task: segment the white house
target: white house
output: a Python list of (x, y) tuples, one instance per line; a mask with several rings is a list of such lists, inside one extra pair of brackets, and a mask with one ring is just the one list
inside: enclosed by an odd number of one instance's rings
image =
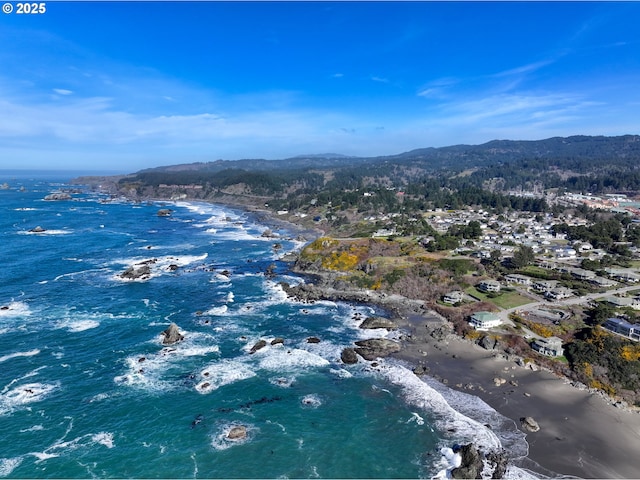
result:
[(510, 283), (513, 283), (526, 286), (530, 286), (532, 282), (531, 277), (525, 276), (527, 275), (515, 274), (509, 274), (505, 276), (506, 281)]
[(473, 314), (470, 318), (469, 323), (477, 330), (487, 330), (494, 327), (501, 325), (502, 321), (499, 316), (493, 313), (485, 311), (481, 311)]
[(480, 282), (477, 286), (478, 290), (482, 291), (483, 292), (499, 292), (501, 288), (501, 286), (499, 282), (495, 280), (489, 279), (488, 280), (484, 280)]
[(453, 304), (460, 303), (462, 300), (464, 295), (462, 291), (452, 291), (444, 295), (443, 300), (444, 303)]
[(563, 355), (562, 340), (557, 337), (553, 336), (548, 338), (536, 339), (532, 344), (532, 348), (538, 352), (544, 355), (549, 356), (559, 356)]

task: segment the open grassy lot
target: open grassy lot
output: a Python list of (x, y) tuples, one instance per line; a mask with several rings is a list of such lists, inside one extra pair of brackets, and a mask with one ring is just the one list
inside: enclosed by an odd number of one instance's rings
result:
[(464, 291), (474, 297), (480, 300), (492, 303), (498, 307), (504, 309), (509, 309), (532, 302), (531, 299), (521, 295), (516, 291), (502, 291), (499, 296), (492, 298), (482, 292), (480, 292), (474, 287), (470, 287)]

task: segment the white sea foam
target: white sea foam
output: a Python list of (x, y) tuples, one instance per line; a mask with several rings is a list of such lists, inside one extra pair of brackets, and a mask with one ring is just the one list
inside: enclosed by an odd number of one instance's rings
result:
[(40, 351), (39, 349), (33, 349), (33, 350), (21, 352), (17, 352), (5, 355), (1, 357), (0, 358), (0, 363), (9, 360), (13, 358), (22, 357), (28, 357), (37, 355), (41, 352)]
[(211, 316), (222, 316), (228, 313), (228, 306), (226, 305), (221, 305), (223, 306), (213, 307), (209, 309), (204, 312), (204, 315)]
[(0, 477), (6, 477), (10, 475), (23, 461), (23, 457), (13, 457), (11, 458), (0, 458)]
[(257, 376), (251, 367), (244, 363), (237, 361), (225, 359), (209, 365), (202, 370), (199, 375), (200, 380), (195, 389), (200, 393), (209, 393), (223, 386)]
[(80, 332), (98, 327), (101, 324), (95, 320), (88, 320), (78, 320), (74, 321), (70, 320), (66, 320), (58, 323), (56, 328), (64, 328), (70, 332), (75, 333)]
[(53, 235), (51, 236), (58, 235), (65, 235), (73, 233), (74, 232), (69, 230), (51, 229), (46, 229), (45, 231), (39, 232), (29, 231), (29, 230), (17, 232), (19, 233), (17, 234), (28, 235), (42, 236)]
[(313, 408), (317, 408), (322, 405), (323, 402), (319, 396), (315, 394), (309, 394), (304, 396), (303, 396), (300, 401), (303, 406), (306, 407)]
[(38, 431), (42, 431), (45, 429), (43, 425), (38, 424), (31, 427), (23, 429), (20, 430), (21, 433), (32, 432)]
[(59, 457), (64, 454), (83, 448), (90, 448), (96, 445), (101, 445), (109, 449), (114, 447), (113, 434), (109, 432), (100, 432), (96, 434), (87, 434), (80, 436), (68, 441), (64, 441), (71, 429), (69, 426), (64, 436), (41, 452), (31, 452), (28, 454), (37, 458), (36, 463), (40, 463), (49, 459)]
[(55, 383), (50, 384), (42, 383), (33, 383), (23, 384), (10, 389), (11, 382), (9, 386), (5, 387), (0, 395), (0, 415), (9, 413), (22, 406), (28, 406), (29, 404), (41, 401), (49, 395), (53, 391), (59, 388), (59, 384)]
[(353, 374), (347, 370), (345, 369), (330, 369), (330, 373), (331, 373), (340, 378), (346, 379), (348, 378), (352, 378)]
[(259, 367), (266, 370), (277, 371), (286, 371), (295, 370), (308, 367), (322, 367), (331, 364), (326, 359), (319, 355), (300, 349), (284, 348), (280, 345), (275, 347), (269, 346), (259, 350), (255, 354), (259, 359)]
[(0, 306), (0, 317), (16, 317), (27, 316), (31, 314), (31, 311), (29, 307), (25, 302), (16, 301), (12, 301), (8, 304)]

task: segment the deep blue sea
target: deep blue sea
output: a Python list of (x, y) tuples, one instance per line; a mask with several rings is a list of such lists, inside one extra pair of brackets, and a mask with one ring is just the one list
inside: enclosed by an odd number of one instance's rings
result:
[[(0, 209), (0, 344), (0, 478), (430, 478), (448, 467), (439, 450), (454, 443), (476, 442), (485, 446), (503, 446), (526, 455), (526, 444), (518, 432), (497, 433), (484, 427), (481, 416), (498, 415), (477, 399), (415, 377), (407, 367), (388, 359), (375, 368), (365, 361), (348, 367), (340, 362), (340, 352), (355, 340), (373, 335), (358, 328), (359, 321), (376, 312), (371, 307), (328, 302), (301, 305), (286, 298), (278, 282), (301, 283), (280, 257), (303, 246), (291, 231), (277, 230), (278, 240), (260, 236), (268, 227), (244, 212), (213, 204), (177, 202), (136, 204), (83, 189), (65, 201), (44, 201), (46, 195), (67, 188), (68, 178), (45, 175), (20, 176), (0, 173)], [(119, 277), (128, 267), (150, 260), (151, 277), (145, 280), (127, 280)], [(162, 345), (162, 333), (172, 322), (177, 324), (185, 340), (170, 346)], [(248, 436), (240, 441), (226, 438), (230, 428), (245, 425)], [(268, 278), (263, 272), (273, 262), (276, 266), (276, 278)], [(251, 347), (262, 338), (268, 345), (252, 355)], [(156, 215), (160, 207), (174, 210), (169, 218)], [(275, 337), (283, 337), (284, 345), (270, 345)], [(459, 412), (475, 412), (475, 421)], [(45, 232), (29, 232), (40, 225)], [(320, 343), (306, 341), (314, 335)]]

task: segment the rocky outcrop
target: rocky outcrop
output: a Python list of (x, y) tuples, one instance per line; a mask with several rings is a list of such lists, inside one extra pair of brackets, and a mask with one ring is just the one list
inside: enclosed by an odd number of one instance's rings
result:
[(481, 455), (478, 449), (472, 444), (469, 444), (461, 446), (455, 446), (453, 451), (460, 454), (462, 460), (460, 466), (451, 470), (451, 478), (460, 479), (474, 479), (481, 478), (481, 473), (484, 467)]
[(171, 215), (173, 211), (170, 209), (161, 209), (157, 211), (157, 216), (164, 217), (171, 216)]
[(380, 317), (368, 317), (360, 324), (359, 328), (364, 329), (381, 329), (394, 330), (398, 328), (397, 324), (392, 320), (386, 318)]
[(531, 432), (536, 432), (540, 430), (540, 427), (538, 423), (531, 417), (527, 416), (528, 417), (521, 417), (520, 420), (522, 428), (526, 431)]
[(147, 264), (128, 267), (123, 273), (119, 274), (121, 278), (129, 280), (145, 280), (151, 277), (151, 267)]
[(245, 439), (247, 436), (247, 430), (245, 426), (241, 425), (237, 426), (235, 426), (231, 428), (228, 432), (226, 436), (227, 439), (236, 441)]
[(280, 337), (275, 337), (271, 342), (272, 347), (273, 345), (284, 344), (284, 339)]
[(45, 201), (58, 201), (71, 200), (72, 196), (68, 193), (62, 192), (58, 192), (60, 193), (53, 193), (46, 196), (44, 198)]
[(263, 348), (267, 345), (267, 342), (266, 341), (261, 339), (262, 340), (260, 340), (254, 344), (249, 353), (252, 354)]
[(29, 230), (30, 233), (42, 233), (46, 231), (43, 227), (39, 226), (37, 226), (34, 228)]
[(380, 357), (385, 357), (393, 353), (400, 351), (400, 344), (391, 340), (380, 338), (370, 339), (354, 342), (357, 346), (354, 350), (366, 360), (370, 361)]
[(350, 347), (344, 348), (341, 354), (341, 361), (346, 364), (355, 364), (358, 362), (358, 358), (355, 349)]
[(162, 342), (164, 345), (168, 345), (176, 343), (184, 339), (184, 335), (180, 334), (178, 326), (174, 323), (171, 323), (167, 329), (162, 332), (164, 338)]
[(308, 337), (306, 341), (307, 341), (307, 343), (315, 344), (316, 343), (320, 343), (321, 340), (317, 337), (313, 336), (312, 337)]
[(485, 335), (479, 339), (478, 344), (479, 345), (487, 350), (491, 350), (495, 349), (498, 345), (498, 342), (496, 338), (488, 335)]

